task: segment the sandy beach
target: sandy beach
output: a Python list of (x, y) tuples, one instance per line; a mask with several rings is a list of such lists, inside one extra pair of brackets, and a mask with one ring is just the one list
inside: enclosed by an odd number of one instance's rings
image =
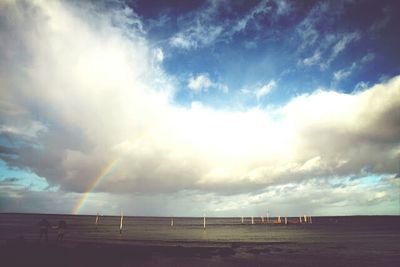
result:
[[(400, 217), (389, 216), (377, 217), (354, 217), (314, 218), (313, 224), (305, 225), (267, 225), (259, 224), (251, 225), (248, 220), (243, 226), (236, 218), (208, 218), (209, 225), (203, 230), (200, 218), (176, 218), (174, 228), (167, 224), (170, 218), (144, 217), (132, 217), (127, 219), (123, 234), (119, 234), (117, 225), (118, 217), (102, 217), (97, 229), (94, 224), (94, 216), (45, 215), (28, 214), (0, 214), (1, 266), (264, 266), (268, 264), (276, 264), (280, 266), (400, 266)], [(50, 228), (48, 243), (44, 239), (39, 241), (36, 223), (40, 217), (47, 217), (52, 226), (61, 218), (68, 223), (67, 233), (61, 242), (56, 241), (57, 229)]]

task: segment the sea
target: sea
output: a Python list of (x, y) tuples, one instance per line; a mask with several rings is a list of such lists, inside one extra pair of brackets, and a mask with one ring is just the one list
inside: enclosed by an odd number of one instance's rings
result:
[[(0, 242), (4, 243), (10, 240), (21, 239), (27, 242), (33, 242), (39, 238), (39, 221), (45, 219), (50, 223), (49, 236), (50, 241), (56, 239), (58, 222), (62, 220), (66, 222), (67, 226), (64, 238), (64, 242), (112, 243), (133, 244), (137, 243), (188, 244), (203, 244), (240, 243), (306, 243), (327, 242), (336, 243), (357, 242), (361, 243), (376, 239), (391, 243), (400, 243), (400, 216), (347, 216), (325, 217), (312, 217), (312, 222), (298, 223), (299, 217), (288, 218), (288, 224), (274, 224), (278, 218), (269, 218), (269, 225), (266, 218), (254, 217), (254, 225), (250, 216), (243, 218), (243, 224), (241, 217), (206, 217), (204, 226), (204, 217), (156, 217), (124, 216), (121, 229), (121, 216), (76, 215), (42, 214), (0, 213)], [(284, 222), (284, 218), (280, 219)]]

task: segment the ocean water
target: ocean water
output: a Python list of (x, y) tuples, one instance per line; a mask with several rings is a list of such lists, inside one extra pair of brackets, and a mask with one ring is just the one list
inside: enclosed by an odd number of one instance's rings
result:
[[(171, 217), (141, 217), (125, 216), (123, 222), (122, 235), (119, 231), (120, 223), (120, 216), (99, 216), (97, 227), (95, 224), (96, 216), (82, 215), (17, 214), (16, 214), (0, 214), (0, 242), (20, 238), (30, 242), (37, 240), (39, 235), (38, 222), (45, 217), (54, 228), (49, 229), (49, 240), (55, 240), (57, 233), (56, 227), (59, 220), (64, 220), (68, 224), (64, 239), (65, 242), (88, 242), (111, 243), (136, 243), (157, 242), (174, 244), (179, 243), (204, 243), (208, 245), (215, 243), (232, 243), (236, 242), (249, 243), (300, 243), (333, 242), (337, 243), (356, 242), (364, 243), (374, 239), (385, 240), (388, 244), (400, 241), (400, 216), (360, 216), (338, 217), (312, 217), (312, 224), (295, 224), (281, 225), (263, 224), (260, 217), (255, 218), (255, 224), (251, 225), (251, 218), (245, 218), (245, 222), (241, 224), (241, 218), (206, 218), (206, 229), (203, 228), (203, 217), (194, 218), (174, 217), (174, 227), (171, 227)], [(299, 218), (288, 218), (289, 221), (295, 221)], [(277, 218), (270, 218), (271, 222)]]

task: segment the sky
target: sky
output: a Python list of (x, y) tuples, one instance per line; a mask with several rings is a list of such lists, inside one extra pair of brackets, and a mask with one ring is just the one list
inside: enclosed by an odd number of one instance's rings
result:
[(262, 216), (336, 215), (400, 215), (400, 27), (400, 3), (395, 0), (290, 1), (286, 0), (196, 0), (192, 1), (132, 0), (75, 1), (3, 0), (0, 4), (0, 212), (17, 212), (118, 215), (122, 209), (126, 215), (177, 216)]

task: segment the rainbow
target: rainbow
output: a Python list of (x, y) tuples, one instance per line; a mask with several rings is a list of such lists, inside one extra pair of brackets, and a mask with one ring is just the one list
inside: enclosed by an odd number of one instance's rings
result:
[(115, 166), (119, 159), (118, 158), (112, 160), (102, 167), (101, 171), (98, 174), (93, 180), (91, 183), (80, 198), (78, 202), (74, 207), (72, 211), (73, 214), (78, 214), (88, 198), (90, 194), (101, 180), (101, 179), (109, 174)]

